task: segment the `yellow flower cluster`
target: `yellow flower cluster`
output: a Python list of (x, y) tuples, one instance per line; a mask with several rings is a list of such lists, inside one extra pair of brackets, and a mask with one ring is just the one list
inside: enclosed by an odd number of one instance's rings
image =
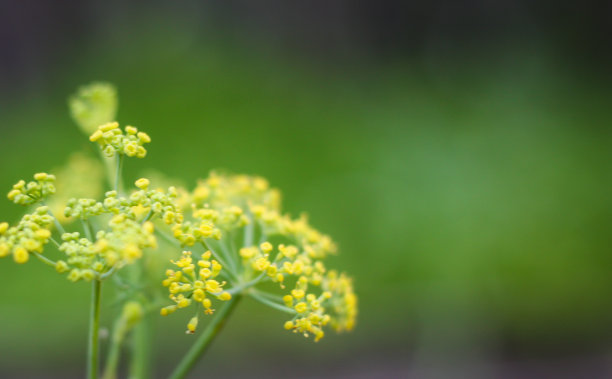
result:
[[(174, 226), (175, 236), (185, 245), (191, 246), (202, 237), (216, 237), (212, 240), (201, 241), (209, 257), (211, 253), (220, 261), (218, 274), (234, 285), (228, 292), (246, 294), (264, 303), (292, 314), (292, 318), (285, 323), (285, 328), (307, 336), (313, 335), (316, 342), (324, 336), (324, 327), (329, 326), (338, 331), (349, 330), (353, 328), (357, 314), (357, 301), (350, 278), (335, 271), (327, 271), (323, 259), (337, 250), (331, 238), (312, 227), (305, 216), (295, 219), (281, 212), (279, 191), (270, 187), (265, 179), (243, 175), (222, 175), (212, 172), (209, 178), (200, 181), (191, 194), (191, 220)], [(256, 289), (257, 285), (269, 281), (278, 283), (284, 293), (280, 296)], [(166, 307), (161, 312), (167, 314), (181, 307), (175, 304), (172, 309)], [(188, 262), (185, 255), (180, 262)], [(167, 278), (164, 285), (172, 282)], [(192, 318), (189, 325), (195, 325)], [(174, 288), (181, 288), (177, 283)]]
[(186, 221), (182, 223), (176, 224), (172, 227), (172, 231), (174, 238), (178, 240), (181, 246), (187, 246), (192, 247), (198, 242), (202, 243), (207, 238), (221, 239), (221, 233), (219, 229), (214, 226), (214, 224), (205, 220), (199, 222), (195, 221)]
[(60, 245), (59, 250), (65, 253), (67, 257), (65, 261), (61, 260), (56, 263), (56, 270), (61, 273), (69, 271), (68, 279), (72, 281), (84, 280), (88, 281), (99, 278), (112, 269), (118, 269), (141, 258), (143, 249), (156, 247), (157, 243), (153, 234), (154, 228), (153, 223), (147, 222), (141, 225), (121, 214), (113, 217), (109, 222), (110, 231), (102, 230), (98, 231), (95, 242), (81, 236), (79, 232), (65, 233), (61, 236), (64, 242)]
[(96, 236), (97, 240), (94, 245), (94, 249), (104, 260), (107, 265), (111, 267), (116, 266), (120, 267), (125, 264), (129, 264), (142, 257), (143, 248), (151, 248), (155, 249), (157, 246), (157, 241), (154, 235), (154, 227), (153, 223), (148, 221), (141, 224), (129, 218), (124, 214), (118, 214), (111, 219), (109, 223), (110, 231), (100, 230)]
[(84, 198), (78, 199), (73, 198), (69, 199), (63, 212), (66, 219), (73, 217), (83, 219), (81, 220), (86, 220), (94, 216), (100, 215), (106, 212), (103, 204), (99, 202), (94, 199), (88, 199)]
[(50, 227), (53, 221), (52, 217), (47, 214), (49, 207), (43, 206), (36, 209), (34, 213), (24, 215), (18, 224), (10, 228), (7, 222), (0, 223), (0, 257), (4, 257), (12, 254), (15, 262), (20, 263), (28, 262), (30, 253), (42, 253), (44, 245), (48, 243), (51, 236)]
[[(194, 218), (204, 216), (222, 229), (230, 229), (244, 226), (251, 222), (257, 223), (267, 236), (282, 235), (303, 246), (311, 258), (324, 258), (328, 255), (336, 252), (337, 248), (329, 236), (322, 234), (310, 226), (305, 215), (293, 220), (288, 214), (283, 215), (280, 208), (281, 202), (280, 192), (276, 189), (270, 188), (268, 182), (263, 178), (244, 175), (222, 175), (212, 172), (209, 178), (199, 182), (192, 195)], [(237, 221), (235, 215), (241, 216)]]
[[(226, 282), (219, 282), (216, 278), (222, 270), (222, 265), (215, 260), (211, 260), (211, 252), (207, 251), (201, 255), (200, 259), (194, 263), (191, 252), (189, 251), (184, 251), (181, 258), (177, 261), (171, 261), (179, 270), (167, 270), (166, 273), (167, 278), (163, 281), (163, 285), (168, 288), (170, 294), (169, 296), (176, 304), (168, 306), (161, 309), (161, 315), (165, 316), (172, 313), (179, 308), (185, 308), (189, 306), (193, 303), (203, 307), (205, 314), (213, 314), (211, 297), (206, 294), (223, 301), (231, 300), (231, 294), (223, 289)], [(189, 321), (187, 333), (193, 333), (197, 325), (197, 316)]]
[(55, 188), (54, 184), (55, 180), (55, 176), (47, 173), (38, 173), (34, 175), (34, 180), (27, 183), (23, 180), (21, 180), (13, 186), (12, 190), (9, 192), (7, 196), (9, 200), (17, 204), (26, 206), (42, 201), (47, 197), (55, 193)]
[(137, 128), (130, 126), (125, 126), (125, 134), (120, 130), (118, 122), (111, 122), (100, 126), (89, 138), (91, 142), (97, 142), (100, 146), (104, 155), (108, 157), (112, 157), (116, 154), (132, 157), (144, 158), (147, 152), (143, 145), (151, 142), (151, 138), (144, 132), (139, 132)]
[(292, 290), (283, 297), (283, 303), (297, 313), (292, 320), (286, 322), (284, 327), (306, 335), (313, 334), (316, 341), (320, 340), (324, 334), (322, 327), (329, 323), (336, 331), (352, 330), (357, 314), (357, 301), (353, 291), (351, 279), (344, 274), (339, 275), (335, 270), (327, 272), (322, 260), (314, 259), (308, 251), (297, 246), (279, 244), (275, 250), (271, 243), (266, 241), (259, 246), (245, 247), (240, 250), (240, 254), (243, 260), (243, 266), (264, 274), (272, 281), (280, 283), (282, 289), (286, 289), (285, 282), (290, 281), (295, 283)]
[(133, 219), (145, 218), (145, 221), (159, 216), (167, 225), (173, 225), (183, 221), (183, 216), (181, 210), (176, 204), (176, 198), (178, 194), (176, 188), (171, 187), (165, 192), (161, 190), (148, 190), (149, 180), (145, 178), (141, 178), (134, 183), (140, 189), (132, 192), (129, 197), (119, 197), (117, 191), (107, 191), (102, 204), (105, 211), (114, 214), (124, 214)]
[(267, 180), (261, 177), (256, 177), (245, 175), (222, 175), (212, 171), (207, 179), (199, 181), (192, 194), (192, 198), (193, 202), (197, 208), (207, 207), (219, 210), (236, 206), (245, 209), (252, 205), (259, 205), (272, 210), (280, 210), (281, 197), (279, 190), (270, 188)]
[(331, 324), (337, 331), (352, 330), (354, 327), (357, 314), (357, 297), (353, 291), (352, 280), (343, 273), (339, 274), (335, 270), (331, 270), (323, 281), (321, 286), (324, 291), (331, 294), (330, 301), (330, 310), (336, 315), (331, 320)]

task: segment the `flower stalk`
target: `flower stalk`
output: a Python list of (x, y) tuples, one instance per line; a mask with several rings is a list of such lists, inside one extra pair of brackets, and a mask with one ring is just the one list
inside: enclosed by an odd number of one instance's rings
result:
[(227, 301), (221, 309), (216, 312), (212, 319), (203, 332), (194, 343), (190, 349), (177, 366), (168, 379), (181, 379), (185, 377), (206, 351), (224, 326), (238, 303), (239, 303), (242, 296), (239, 294)]
[(99, 363), (99, 335), (100, 313), (101, 289), (101, 281), (96, 279), (92, 281), (92, 292), (90, 310), (89, 328), (88, 351), (87, 356), (88, 360), (87, 369), (87, 379), (98, 379)]

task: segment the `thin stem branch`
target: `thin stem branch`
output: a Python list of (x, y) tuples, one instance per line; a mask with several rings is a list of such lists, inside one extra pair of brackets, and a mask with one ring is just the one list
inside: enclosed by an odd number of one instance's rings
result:
[(153, 215), (153, 209), (151, 208), (144, 219), (141, 221), (141, 225), (150, 220)]
[(249, 247), (253, 245), (254, 237), (254, 226), (253, 221), (251, 217), (249, 217), (249, 223), (245, 226), (244, 235), (244, 245), (245, 247)]
[(99, 355), (99, 324), (100, 310), (101, 288), (101, 282), (98, 280), (94, 280), (92, 284), (92, 292), (90, 313), (89, 328), (88, 353), (88, 360), (87, 379), (98, 379)]
[(112, 268), (103, 274), (100, 275), (100, 280), (103, 280), (107, 278), (113, 274), (116, 270), (117, 266), (113, 266)]
[(82, 226), (86, 237), (89, 240), (93, 242), (93, 230), (91, 225), (89, 221), (87, 220), (81, 219)]
[(233, 295), (241, 292), (246, 288), (250, 287), (256, 284), (261, 281), (264, 276), (266, 275), (265, 272), (261, 274), (256, 278), (250, 281), (245, 283), (241, 283), (234, 287), (226, 291)]
[(253, 288), (250, 291), (255, 294), (277, 302), (283, 302), (282, 297), (282, 296), (263, 291)]
[(121, 181), (121, 174), (123, 163), (123, 156), (124, 155), (120, 154), (116, 156), (116, 170), (115, 177), (114, 190), (118, 193), (122, 190)]
[(238, 276), (236, 272), (234, 270), (233, 266), (226, 263), (224, 259), (213, 249), (212, 249), (207, 245), (205, 241), (202, 240), (201, 243), (204, 248), (205, 249), (210, 251), (211, 253), (215, 258), (226, 270), (232, 277), (234, 280), (238, 280)]
[(51, 240), (58, 249), (59, 250), (61, 245), (60, 244), (60, 243), (56, 241), (53, 237), (50, 237), (50, 242)]
[(179, 242), (178, 241), (156, 227), (155, 230), (155, 234), (159, 235), (163, 239), (167, 242), (174, 246), (178, 248), (181, 248), (181, 246)]
[(171, 379), (181, 379), (185, 377), (205, 352), (225, 324), (241, 298), (241, 295), (237, 295), (225, 303), (224, 307), (217, 311), (213, 318), (202, 333), (195, 342), (169, 377)]
[(56, 262), (53, 261), (39, 253), (35, 252), (30, 252), (33, 254), (40, 260), (44, 263), (50, 266), (55, 267), (56, 267)]
[(296, 311), (293, 309), (277, 303), (266, 298), (255, 294), (256, 293), (250, 293), (249, 295), (254, 299), (264, 304), (272, 307), (281, 311), (291, 314), (296, 314)]
[(54, 215), (50, 209), (48, 209), (48, 213), (53, 219), (54, 224), (56, 228), (62, 235), (65, 233), (66, 233), (65, 230), (58, 220)]

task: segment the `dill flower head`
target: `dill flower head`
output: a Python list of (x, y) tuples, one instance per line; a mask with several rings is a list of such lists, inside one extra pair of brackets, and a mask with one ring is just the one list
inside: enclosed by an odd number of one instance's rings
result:
[(55, 176), (47, 173), (38, 173), (34, 175), (34, 180), (27, 183), (23, 180), (21, 180), (13, 186), (12, 190), (7, 194), (7, 198), (17, 204), (26, 206), (27, 205), (31, 205), (42, 201), (51, 195), (55, 193)]
[(100, 126), (89, 138), (91, 142), (97, 142), (100, 146), (104, 155), (109, 158), (118, 155), (125, 155), (129, 157), (145, 158), (147, 152), (143, 145), (151, 142), (151, 139), (147, 133), (138, 131), (138, 129), (132, 126), (126, 126), (123, 132), (117, 122), (110, 122)]
[(44, 206), (36, 209), (33, 213), (24, 215), (16, 226), (10, 227), (7, 222), (0, 223), (0, 257), (5, 257), (12, 254), (13, 258), (16, 263), (24, 263), (28, 261), (30, 254), (43, 252), (43, 248), (48, 242), (51, 236), (50, 227), (52, 223), (52, 217), (47, 214), (48, 207)]
[[(173, 234), (183, 245), (193, 246), (192, 252), (185, 252), (179, 261), (172, 263), (181, 270), (169, 269), (163, 283), (169, 290), (169, 295), (175, 304), (162, 308), (161, 315), (167, 315), (179, 309), (194, 305), (208, 314), (212, 313), (210, 294), (222, 301), (236, 294), (248, 295), (265, 304), (289, 314), (289, 318), (283, 326), (287, 329), (319, 341), (324, 335), (324, 329), (329, 326), (337, 331), (351, 330), (354, 326), (357, 314), (357, 298), (354, 293), (351, 279), (346, 274), (325, 268), (324, 260), (328, 255), (336, 253), (337, 248), (331, 238), (311, 226), (304, 215), (296, 219), (282, 213), (279, 190), (270, 187), (266, 179), (244, 175), (223, 175), (213, 172), (208, 178), (201, 180), (189, 196), (190, 203), (183, 212), (190, 217), (173, 227), (180, 232)], [(214, 283), (220, 283), (211, 293), (201, 286), (214, 274)], [(188, 321), (188, 333), (194, 332), (197, 326), (198, 314)], [(270, 283), (276, 283), (277, 291), (269, 292)], [(186, 242), (183, 233), (196, 233)], [(194, 262), (192, 256), (202, 255), (202, 259)], [(197, 244), (204, 253), (196, 253)], [(216, 270), (211, 271), (210, 266), (216, 266)]]
[[(171, 187), (168, 192), (147, 190), (147, 179), (142, 179), (137, 182), (137, 188), (128, 196), (121, 196), (115, 191), (108, 191), (101, 201), (90, 198), (72, 198), (66, 202), (63, 213), (63, 220), (68, 227), (77, 222), (82, 227), (82, 231), (67, 232), (48, 206), (39, 206), (34, 213), (26, 214), (17, 225), (12, 227), (6, 222), (0, 223), (0, 257), (12, 255), (17, 263), (26, 263), (32, 253), (59, 272), (66, 273), (68, 279), (75, 282), (81, 280), (89, 281), (103, 279), (125, 266), (133, 263), (142, 257), (144, 249), (156, 249), (155, 225), (148, 219), (157, 217), (175, 220), (182, 220), (180, 211), (173, 201), (177, 193)], [(41, 203), (55, 192), (53, 175), (42, 173), (34, 175), (35, 180), (27, 184), (23, 181), (18, 182), (9, 193), (8, 197), (18, 204), (27, 205)], [(63, 255), (62, 259), (54, 261), (42, 256), (44, 248), (51, 240)], [(60, 237), (52, 237), (55, 231)]]

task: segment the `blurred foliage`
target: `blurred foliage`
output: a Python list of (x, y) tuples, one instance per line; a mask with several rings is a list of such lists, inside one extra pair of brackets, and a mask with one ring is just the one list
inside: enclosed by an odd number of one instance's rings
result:
[[(610, 340), (611, 298), (612, 155), (608, 105), (611, 99), (609, 90), (595, 80), (574, 79), (554, 69), (546, 56), (531, 57), (518, 51), (513, 59), (469, 65), (454, 61), (440, 65), (399, 59), (388, 65), (353, 64), (346, 67), (316, 65), (301, 57), (288, 57), (252, 47), (238, 47), (212, 40), (197, 40), (187, 32), (165, 33), (126, 27), (60, 69), (45, 91), (16, 96), (13, 103), (0, 105), (2, 167), (0, 187), (8, 190), (17, 179), (64, 164), (72, 151), (90, 147), (69, 117), (65, 97), (81, 84), (100, 79), (116, 84), (120, 98), (119, 121), (145, 129), (153, 139), (146, 161), (128, 165), (128, 181), (150, 166), (192, 185), (212, 168), (261, 175), (283, 191), (285, 207), (295, 214), (307, 209), (313, 225), (335, 238), (341, 246), (337, 264), (353, 274), (362, 312), (355, 332), (315, 345), (287, 338), (260, 306), (253, 304), (239, 311), (212, 356), (230, 351), (236, 359), (255, 353), (269, 360), (299, 362), (298, 352), (329, 361), (332, 357), (349, 361), (353, 352), (403, 351), (410, 346), (427, 354), (453, 354), (466, 348), (497, 351), (509, 340), (531, 348), (588, 349)], [(79, 362), (84, 347), (88, 287), (71, 285), (34, 267), (19, 267), (5, 260), (0, 261), (0, 324), (7, 326), (0, 329), (0, 363), (10, 368), (34, 359)], [(163, 321), (165, 346), (186, 346), (180, 320)], [(16, 220), (21, 210), (6, 201), (0, 203), (1, 219)], [(263, 330), (253, 330), (240, 312), (261, 312)], [(182, 353), (174, 347), (164, 347), (170, 360)], [(254, 353), (248, 346), (266, 346)]]

